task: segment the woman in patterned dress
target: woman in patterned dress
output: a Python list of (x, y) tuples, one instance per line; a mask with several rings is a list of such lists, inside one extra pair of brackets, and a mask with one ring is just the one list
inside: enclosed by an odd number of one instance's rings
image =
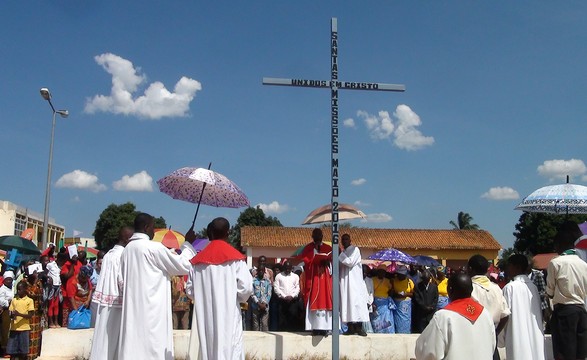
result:
[(31, 330), (30, 331), (28, 360), (36, 359), (40, 354), (41, 350), (42, 334), (43, 326), (42, 322), (43, 314), (43, 283), (39, 278), (36, 270), (33, 274), (29, 274), (26, 280), (28, 284), (28, 290), (27, 288), (28, 296), (34, 301), (34, 314), (30, 321)]

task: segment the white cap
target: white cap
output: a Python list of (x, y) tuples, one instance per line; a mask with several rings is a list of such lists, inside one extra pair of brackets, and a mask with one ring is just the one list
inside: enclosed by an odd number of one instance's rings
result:
[(13, 271), (5, 271), (3, 276), (5, 279), (8, 278), (14, 278), (14, 275)]

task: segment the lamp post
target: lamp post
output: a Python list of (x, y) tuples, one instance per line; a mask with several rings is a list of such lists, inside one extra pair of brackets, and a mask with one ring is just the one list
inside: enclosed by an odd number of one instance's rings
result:
[(55, 110), (55, 109), (51, 101), (51, 94), (48, 88), (41, 88), (40, 93), (43, 99), (47, 100), (52, 110), (52, 124), (50, 144), (49, 155), (46, 189), (45, 198), (44, 215), (43, 224), (42, 245), (42, 249), (45, 249), (47, 246), (49, 222), (49, 214), (50, 192), (50, 188), (52, 168), (53, 147), (54, 139), (54, 133), (56, 121), (56, 114), (59, 114), (62, 118), (66, 118), (69, 114), (68, 110)]

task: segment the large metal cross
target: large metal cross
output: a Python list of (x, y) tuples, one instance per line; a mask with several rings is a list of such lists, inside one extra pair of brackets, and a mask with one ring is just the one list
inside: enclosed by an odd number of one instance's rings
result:
[(331, 51), (331, 81), (322, 80), (288, 79), (280, 78), (263, 78), (263, 85), (275, 85), (320, 88), (331, 88), (331, 137), (331, 190), (332, 220), (331, 224), (332, 234), (332, 240), (333, 274), (332, 278), (333, 300), (332, 325), (332, 359), (339, 360), (339, 324), (340, 302), (339, 265), (339, 224), (338, 202), (339, 194), (339, 165), (338, 161), (339, 143), (339, 104), (338, 89), (363, 90), (392, 91), (405, 92), (405, 85), (364, 82), (352, 82), (338, 80), (338, 42), (337, 19), (331, 18), (331, 37), (330, 41)]

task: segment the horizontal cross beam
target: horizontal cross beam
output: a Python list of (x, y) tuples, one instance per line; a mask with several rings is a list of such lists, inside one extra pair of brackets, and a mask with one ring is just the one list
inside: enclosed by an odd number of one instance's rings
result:
[(366, 82), (354, 82), (335, 80), (337, 81), (325, 80), (290, 79), (280, 78), (273, 78), (263, 77), (263, 85), (291, 86), (321, 88), (333, 88), (355, 90), (395, 91), (400, 92), (405, 91), (405, 85), (397, 84), (376, 83)]

